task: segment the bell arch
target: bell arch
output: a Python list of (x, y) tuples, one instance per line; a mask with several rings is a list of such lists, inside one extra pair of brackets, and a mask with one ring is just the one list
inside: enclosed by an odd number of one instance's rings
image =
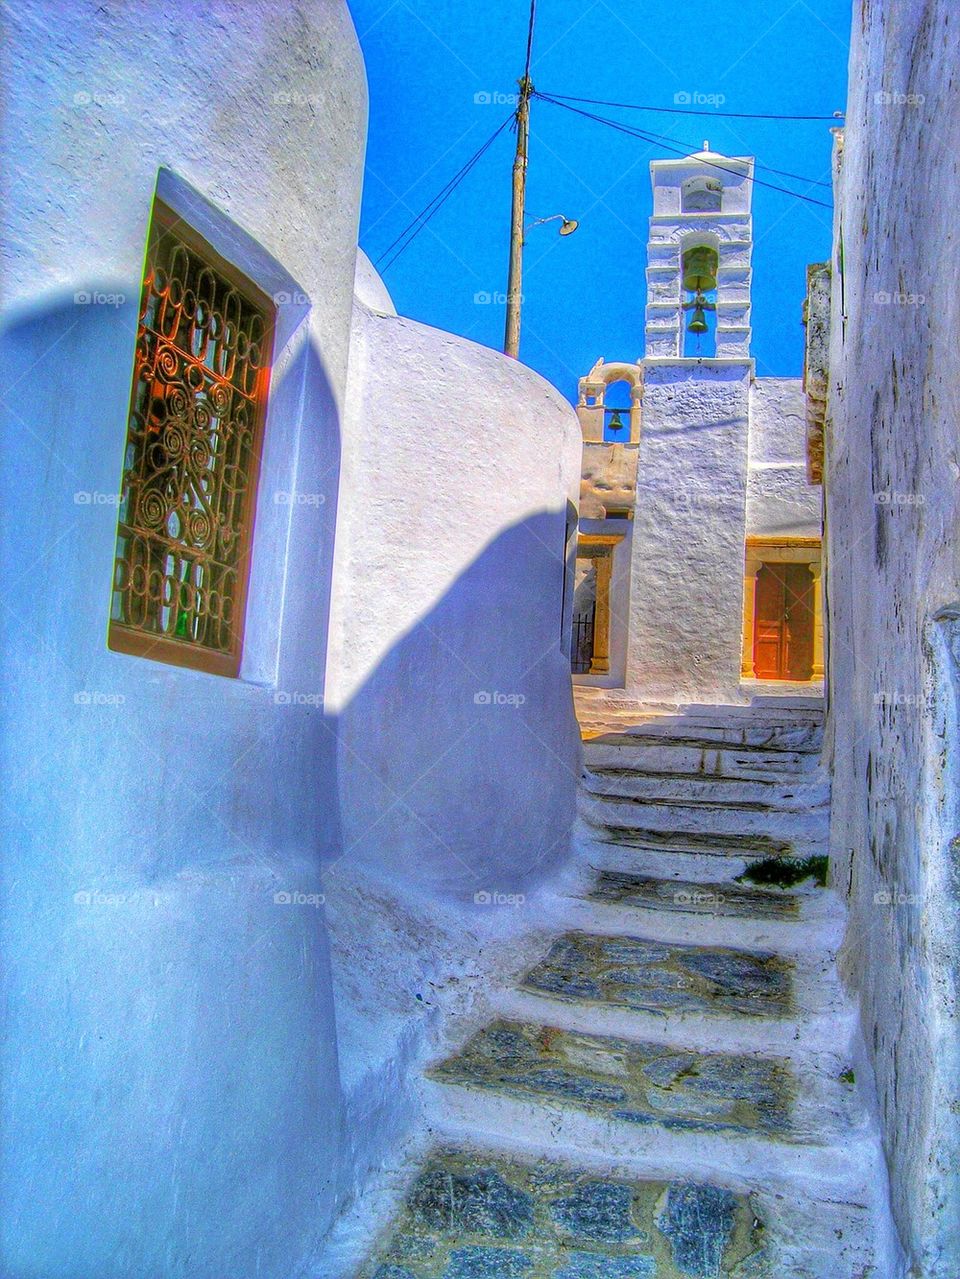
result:
[[(594, 443), (603, 441), (628, 443), (636, 443), (639, 439), (642, 390), (642, 369), (639, 363), (618, 362), (606, 364), (601, 356), (586, 376), (580, 379), (577, 410), (585, 441)], [(623, 426), (611, 428), (611, 423), (615, 423), (617, 415)], [(626, 383), (627, 390), (624, 394), (619, 386)], [(617, 392), (611, 393), (611, 388), (617, 386)], [(622, 422), (626, 414), (629, 421)]]
[(719, 237), (713, 232), (699, 231), (683, 237), (680, 243), (680, 305), (684, 320), (682, 335), (682, 354), (686, 357), (713, 357), (717, 350), (717, 293), (720, 258), (719, 251)]

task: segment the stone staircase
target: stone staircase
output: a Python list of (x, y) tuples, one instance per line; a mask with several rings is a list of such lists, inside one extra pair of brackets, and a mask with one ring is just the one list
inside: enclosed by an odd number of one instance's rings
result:
[(495, 995), (490, 1022), (427, 1071), (423, 1098), (429, 1141), (414, 1175), (399, 1174), (384, 1196), (393, 1206), (389, 1228), (364, 1241), (368, 1256), (357, 1268), (323, 1272), (339, 1279), (863, 1279), (893, 1279), (901, 1273), (866, 1061), (835, 964), (845, 922), (841, 901), (818, 882), (827, 846), (829, 786), (820, 766), (821, 725), (816, 712), (721, 708), (658, 720), (585, 743), (579, 863), (550, 903), (542, 903), (541, 942), (515, 987)]

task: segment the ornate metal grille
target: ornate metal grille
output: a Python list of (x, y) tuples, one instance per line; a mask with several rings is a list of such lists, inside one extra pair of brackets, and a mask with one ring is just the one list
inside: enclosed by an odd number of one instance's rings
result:
[(269, 377), (274, 312), (272, 304), (164, 206), (155, 206), (142, 299), (124, 463), (110, 629), (111, 648), (229, 675), (238, 673), (262, 427)]

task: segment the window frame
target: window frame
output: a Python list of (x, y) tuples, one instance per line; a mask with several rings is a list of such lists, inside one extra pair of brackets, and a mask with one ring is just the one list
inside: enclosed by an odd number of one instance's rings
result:
[[(263, 354), (254, 400), (256, 411), (250, 455), (249, 480), (244, 494), (241, 517), (241, 547), (238, 555), (229, 651), (221, 651), (165, 635), (158, 635), (129, 626), (110, 616), (107, 641), (109, 650), (233, 679), (240, 677), (245, 637), (257, 507), (278, 322), (278, 304), (247, 275), (216, 250), (207, 238), (160, 196), (155, 196), (149, 223), (135, 342), (141, 341), (142, 323), (155, 244), (164, 233), (174, 233), (186, 248), (236, 290), (242, 298), (262, 312), (264, 317)], [(123, 445), (124, 456), (129, 438), (129, 423), (136, 401), (136, 363), (134, 367)], [(112, 613), (121, 523), (118, 517), (110, 599)]]

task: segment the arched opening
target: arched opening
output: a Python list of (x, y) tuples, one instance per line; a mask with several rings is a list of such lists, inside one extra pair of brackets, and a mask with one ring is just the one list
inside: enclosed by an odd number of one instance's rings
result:
[(682, 308), (684, 316), (682, 352), (684, 357), (705, 358), (715, 356), (717, 347), (716, 323), (719, 256), (716, 245), (708, 242), (695, 242), (686, 244), (681, 255), (681, 284), (684, 297)]
[(630, 438), (630, 415), (633, 404), (633, 386), (625, 379), (620, 379), (610, 383), (606, 386), (603, 398), (604, 416), (603, 438), (605, 442), (627, 442)]
[(721, 180), (715, 176), (697, 175), (684, 180), (681, 189), (681, 207), (683, 213), (700, 212), (720, 212), (722, 208), (723, 188)]

